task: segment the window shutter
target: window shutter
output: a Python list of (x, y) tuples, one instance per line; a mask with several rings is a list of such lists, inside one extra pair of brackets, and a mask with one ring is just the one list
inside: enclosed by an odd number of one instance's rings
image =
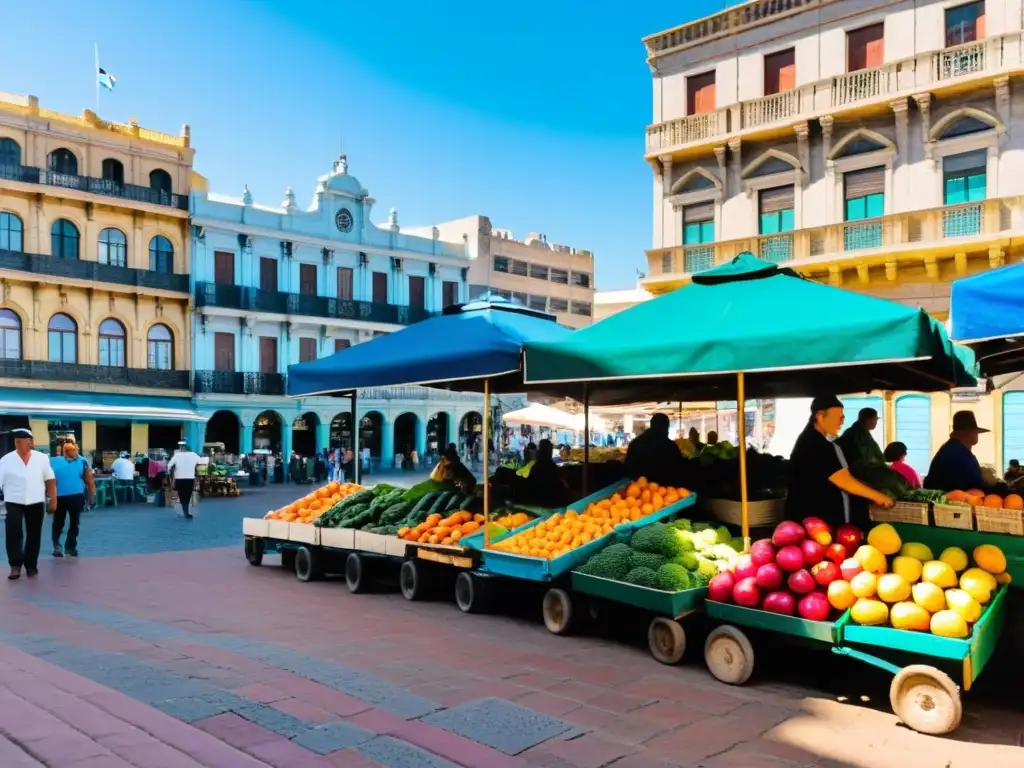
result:
[(883, 194), (885, 185), (885, 167), (877, 167), (846, 173), (844, 174), (845, 196), (847, 200), (878, 194)]
[(794, 189), (792, 185), (773, 188), (761, 191), (759, 196), (760, 210), (760, 214), (774, 213), (786, 210), (792, 210), (794, 207)]
[(684, 224), (698, 223), (714, 219), (714, 202), (709, 202), (686, 206), (683, 208), (683, 218)]
[(984, 172), (987, 168), (987, 150), (976, 150), (969, 152), (945, 157), (943, 161), (943, 169), (945, 174), (964, 174), (970, 171), (975, 171)]

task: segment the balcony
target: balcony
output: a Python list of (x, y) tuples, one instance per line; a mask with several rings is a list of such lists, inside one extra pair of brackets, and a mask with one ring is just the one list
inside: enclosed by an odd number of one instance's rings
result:
[(71, 174), (63, 174), (32, 166), (10, 165), (0, 165), (0, 179), (25, 183), (45, 185), (123, 199), (129, 201), (167, 207), (186, 212), (190, 211), (188, 194), (180, 195), (137, 185), (120, 183), (108, 180)]
[(121, 386), (173, 390), (188, 390), (190, 375), (188, 370), (169, 370), (141, 369), (81, 364), (57, 363), (45, 361), (0, 359), (0, 377), (30, 379), (55, 382), (70, 382), (84, 384)]
[(380, 401), (403, 400), (452, 401), (482, 404), (482, 394), (455, 392), (418, 386), (375, 387), (357, 390), (359, 400)]
[(227, 394), (285, 396), (285, 375), (278, 373), (243, 372), (201, 370), (194, 373), (193, 382), (193, 391), (197, 394)]
[(96, 262), (71, 259), (59, 259), (48, 255), (34, 254), (0, 249), (0, 269), (4, 269), (63, 278), (102, 282), (148, 289), (172, 291), (188, 294), (189, 290), (189, 275), (171, 274), (153, 271), (107, 265)]
[(427, 311), (408, 307), (303, 294), (267, 291), (244, 286), (209, 283), (197, 283), (195, 291), (195, 302), (197, 307), (208, 306), (283, 315), (301, 315), (397, 325), (408, 325), (428, 318), (432, 314)]
[(648, 157), (690, 149), (712, 142), (723, 143), (726, 137), (755, 138), (760, 132), (830, 115), (873, 107), (888, 110), (891, 101), (948, 86), (960, 86), (1018, 70), (1024, 61), (1024, 32), (1017, 31), (979, 41), (922, 54), (875, 68), (846, 73), (807, 84), (782, 93), (770, 95), (728, 106), (709, 113), (676, 118), (647, 126), (646, 153)]

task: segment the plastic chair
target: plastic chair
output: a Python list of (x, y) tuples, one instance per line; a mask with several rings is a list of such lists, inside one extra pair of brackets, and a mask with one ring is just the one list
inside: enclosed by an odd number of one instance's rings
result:
[(135, 491), (134, 480), (118, 480), (114, 479), (113, 490), (114, 506), (118, 506), (119, 497), (123, 496), (124, 503), (131, 503), (134, 499)]
[[(96, 482), (96, 492), (95, 507), (101, 507), (110, 506), (113, 495), (110, 482)], [(112, 502), (116, 507), (116, 498)]]

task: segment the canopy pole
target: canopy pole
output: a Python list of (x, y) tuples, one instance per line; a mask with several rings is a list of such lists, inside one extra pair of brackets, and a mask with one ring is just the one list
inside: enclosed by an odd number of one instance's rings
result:
[(681, 438), (685, 436), (683, 421), (683, 406), (681, 400), (678, 403), (678, 431), (677, 437)]
[(745, 387), (744, 374), (741, 370), (737, 375), (737, 408), (738, 418), (737, 422), (741, 505), (741, 518), (742, 536), (744, 540), (744, 552), (749, 551), (750, 545), (748, 495), (747, 480), (747, 465), (745, 423)]
[(361, 450), (358, 442), (359, 430), (359, 426), (357, 418), (357, 391), (353, 390), (351, 396), (351, 438), (353, 458), (353, 480), (356, 485), (360, 482), (361, 470)]
[(588, 496), (588, 477), (590, 437), (589, 412), (589, 389), (588, 384), (584, 383), (583, 403), (584, 409), (584, 464), (582, 472), (582, 493), (581, 498)]
[(490, 400), (490, 390), (489, 379), (484, 378), (484, 405), (482, 419), (482, 437), (483, 443), (482, 448), (484, 499), (484, 521), (483, 546), (486, 551), (489, 537), (488, 532), (490, 520), (489, 464), (489, 452)]

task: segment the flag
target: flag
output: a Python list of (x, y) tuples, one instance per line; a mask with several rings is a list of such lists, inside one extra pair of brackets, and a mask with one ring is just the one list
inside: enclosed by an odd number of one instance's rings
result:
[(116, 82), (116, 78), (111, 74), (102, 68), (98, 68), (98, 80), (99, 84), (108, 90), (112, 91), (114, 89)]

